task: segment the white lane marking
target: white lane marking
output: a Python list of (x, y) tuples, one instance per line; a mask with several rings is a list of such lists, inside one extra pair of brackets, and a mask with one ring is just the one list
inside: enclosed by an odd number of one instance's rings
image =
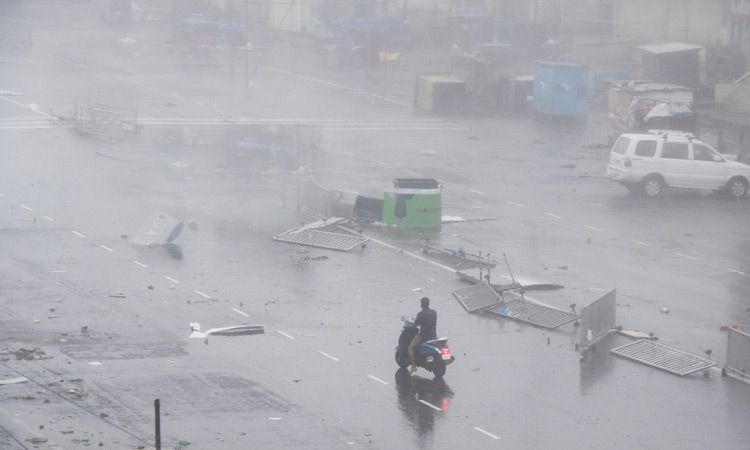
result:
[(472, 189), (469, 189), (469, 191), (470, 191), (483, 196), (486, 196), (486, 194), (482, 192)]
[(5, 195), (1, 193), (0, 192), (0, 197), (5, 197)]
[(501, 438), (492, 434), (481, 428), (477, 427), (472, 427), (476, 430), (494, 439), (498, 440), (502, 439)]
[(205, 105), (201, 102), (197, 101), (194, 100), (194, 103), (200, 106), (204, 106)]
[(506, 203), (519, 207), (524, 207), (524, 205), (514, 202), (507, 200), (506, 199)]
[(164, 278), (176, 284), (180, 284), (180, 281), (177, 280), (168, 276), (164, 276)]
[(585, 228), (590, 229), (594, 231), (600, 232), (604, 232), (604, 230), (594, 227), (588, 225), (584, 225)]
[(148, 268), (148, 266), (138, 261), (133, 261), (133, 263), (140, 266), (144, 268)]
[(727, 269), (731, 272), (742, 275), (746, 275), (745, 273), (734, 269), (729, 268), (731, 269)]
[(152, 86), (151, 89), (157, 92), (161, 92), (161, 90), (159, 88), (155, 87)]
[(283, 331), (278, 331), (276, 332), (290, 339), (291, 340), (295, 340), (296, 338)]
[(223, 110), (216, 108), (215, 111), (221, 114), (225, 114), (225, 112)]
[(171, 95), (176, 98), (183, 99), (184, 97), (180, 95), (173, 93)]
[(630, 241), (636, 243), (640, 245), (647, 246), (649, 246), (649, 244), (634, 239), (630, 239)]
[(674, 252), (673, 254), (677, 256), (678, 256), (692, 260), (696, 260), (697, 258), (687, 255), (680, 253)]
[(384, 385), (388, 385), (390, 384), (372, 375), (370, 375), (368, 374), (367, 376), (372, 379)]
[(79, 64), (79, 68), (80, 67), (86, 70), (90, 69), (88, 67), (88, 66), (81, 64)]
[(250, 315), (242, 311), (235, 308), (232, 308), (232, 312), (233, 311), (237, 313), (246, 317), (250, 317), (248, 316)]
[(194, 292), (204, 297), (205, 298), (209, 299), (212, 298), (208, 295), (200, 291), (196, 290), (194, 290)]
[(52, 218), (48, 216), (44, 215), (45, 216), (41, 216), (46, 220), (47, 220), (51, 222), (52, 222), (56, 221)]
[(104, 245), (100, 245), (100, 247), (110, 252), (114, 252), (114, 250)]
[(238, 116), (239, 119), (242, 120), (250, 120), (242, 116)]
[(354, 156), (354, 153), (342, 150), (342, 154), (343, 153)]
[(341, 360), (337, 358), (322, 351), (318, 351), (318, 353), (331, 359), (338, 362)]
[(68, 271), (64, 270), (57, 270), (53, 271), (53, 273), (65, 273)]
[(414, 175), (419, 177), (423, 177), (423, 175), (419, 173), (409, 170), (405, 169), (402, 169), (403, 171)]
[(418, 401), (423, 404), (433, 409), (438, 411), (442, 411), (440, 408), (424, 400), (420, 399)]
[(105, 74), (107, 73), (103, 70), (98, 70), (97, 72), (101, 74)]
[(33, 211), (34, 210), (25, 205), (19, 205), (20, 207), (29, 211)]
[(86, 238), (86, 236), (74, 230), (72, 230), (72, 233), (82, 238)]
[(219, 105), (212, 105), (213, 108), (221, 108), (221, 106)]
[(370, 161), (381, 165), (387, 165), (383, 162), (382, 162), (375, 160), (371, 159)]
[(559, 216), (548, 212), (545, 212), (544, 214), (551, 217), (559, 219), (561, 219), (563, 218)]
[(118, 76), (120, 75), (116, 76), (116, 78), (120, 80), (124, 80), (124, 77), (122, 76)]

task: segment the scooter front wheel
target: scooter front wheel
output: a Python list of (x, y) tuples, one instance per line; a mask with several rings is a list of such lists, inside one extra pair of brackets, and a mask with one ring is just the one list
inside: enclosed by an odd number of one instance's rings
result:
[(405, 368), (409, 366), (410, 362), (400, 350), (396, 350), (395, 357), (396, 362), (399, 367), (401, 368)]

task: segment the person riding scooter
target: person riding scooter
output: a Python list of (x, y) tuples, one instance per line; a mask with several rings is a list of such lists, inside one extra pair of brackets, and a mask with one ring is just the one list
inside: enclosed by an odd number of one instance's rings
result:
[(409, 345), (408, 350), (411, 364), (410, 375), (418, 370), (415, 362), (415, 350), (423, 343), (436, 338), (436, 329), (437, 315), (436, 311), (429, 308), (430, 298), (424, 297), (420, 300), (422, 309), (417, 315), (415, 321), (405, 326), (407, 328), (412, 328), (419, 327), (419, 333), (414, 337)]

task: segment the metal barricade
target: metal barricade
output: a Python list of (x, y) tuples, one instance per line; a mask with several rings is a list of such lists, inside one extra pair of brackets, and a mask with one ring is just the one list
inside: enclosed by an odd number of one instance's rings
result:
[(592, 345), (606, 333), (614, 327), (616, 323), (616, 288), (609, 292), (585, 307), (581, 311), (580, 339), (580, 343), (576, 344), (576, 348), (583, 347), (585, 348)]
[(130, 109), (115, 106), (98, 103), (94, 103), (92, 107), (98, 110), (109, 112), (121, 116), (122, 130), (126, 132), (136, 133), (137, 127), (137, 111)]
[(733, 373), (750, 379), (750, 335), (741, 331), (729, 327), (728, 333), (727, 352), (725, 371)]
[(32, 24), (24, 22), (0, 20), (0, 41), (5, 40), (16, 42), (30, 47), (32, 43)]
[(326, 218), (331, 216), (333, 195), (333, 191), (326, 189), (319, 185), (312, 179), (301, 201), (301, 207), (309, 210), (316, 214)]
[(80, 132), (90, 134), (120, 139), (125, 137), (129, 134), (138, 134), (141, 128), (137, 123), (137, 112), (134, 110), (101, 104), (95, 104), (88, 106), (80, 107), (75, 104), (73, 112), (73, 119), (74, 125)]

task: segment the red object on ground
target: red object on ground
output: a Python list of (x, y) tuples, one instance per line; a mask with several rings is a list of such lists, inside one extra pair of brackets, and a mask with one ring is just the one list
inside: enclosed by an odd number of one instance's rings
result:
[(126, 234), (124, 234), (122, 235), (121, 236), (122, 239), (127, 239), (128, 237), (128, 235)]

